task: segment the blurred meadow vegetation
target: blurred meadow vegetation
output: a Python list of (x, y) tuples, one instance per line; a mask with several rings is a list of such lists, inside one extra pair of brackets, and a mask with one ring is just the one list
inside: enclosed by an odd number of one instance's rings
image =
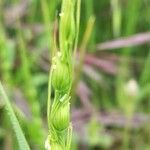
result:
[[(149, 150), (150, 146), (150, 0), (82, 0), (81, 9), (80, 29), (79, 40), (76, 57), (76, 64), (72, 92), (71, 105), (72, 109), (71, 112), (73, 127), (73, 137), (71, 150)], [(58, 29), (61, 0), (0, 0), (0, 79), (14, 111), (28, 143), (32, 150), (45, 150), (44, 145), (48, 131), (46, 118), (48, 78), (50, 68), (53, 45), (53, 39), (58, 40)], [(0, 95), (0, 150), (18, 150), (18, 142), (13, 129), (5, 108), (5, 103), (1, 90)], [(89, 31), (91, 18), (95, 18), (95, 22), (91, 32)], [(90, 38), (86, 37), (90, 33)]]

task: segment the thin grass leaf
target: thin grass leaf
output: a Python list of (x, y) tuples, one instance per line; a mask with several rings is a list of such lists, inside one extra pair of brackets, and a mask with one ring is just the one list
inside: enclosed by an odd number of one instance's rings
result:
[[(50, 14), (47, 2), (46, 0), (42, 0), (41, 3), (41, 5), (43, 16), (42, 16), (44, 21), (45, 29), (45, 33), (47, 34), (48, 40), (48, 44), (49, 48), (48, 46), (49, 51), (49, 55), (50, 53), (51, 55), (51, 51), (52, 47), (51, 49), (51, 44), (52, 38), (51, 40), (51, 35), (52, 27), (51, 29), (52, 23), (51, 22), (51, 18), (49, 14)], [(50, 59), (51, 57), (51, 56), (50, 54), (49, 57)]]
[(19, 148), (21, 150), (30, 150), (29, 146), (26, 140), (23, 132), (20, 126), (19, 121), (18, 121), (16, 116), (10, 103), (8, 98), (2, 85), (0, 81), (0, 98), (3, 99), (4, 103), (5, 102), (6, 109), (11, 122), (16, 136), (18, 142)]
[(76, 18), (76, 35), (75, 39), (74, 52), (74, 59), (76, 56), (77, 47), (78, 43), (79, 33), (80, 26), (79, 28), (80, 24), (80, 16), (81, 4), (81, 0), (78, 0), (77, 3), (77, 9), (76, 13), (77, 11)]
[(121, 33), (121, 26), (122, 14), (121, 5), (119, 0), (111, 0), (112, 14), (112, 24), (114, 37), (119, 37)]

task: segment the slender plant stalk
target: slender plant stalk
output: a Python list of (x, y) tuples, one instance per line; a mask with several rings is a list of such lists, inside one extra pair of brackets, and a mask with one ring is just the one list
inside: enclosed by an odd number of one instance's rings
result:
[[(51, 37), (51, 25), (52, 25), (50, 21), (49, 10), (47, 2), (47, 0), (42, 0), (41, 3), (42, 10), (44, 23), (46, 32), (48, 39), (48, 47), (50, 52), (51, 46), (51, 40), (52, 42)], [(50, 57), (51, 59), (51, 56)]]
[[(93, 16), (94, 19), (95, 15), (94, 8), (94, 3), (96, 3), (92, 0), (87, 0), (83, 3), (85, 3), (85, 22), (88, 22), (90, 17)], [(88, 47), (91, 52), (94, 52), (95, 47), (94, 49), (96, 43), (95, 38), (96, 36), (95, 31), (95, 27), (94, 29), (93, 27), (92, 32), (90, 35), (90, 41), (88, 43)]]
[(47, 118), (48, 126), (50, 129), (50, 113), (51, 99), (51, 87), (52, 73), (52, 69), (50, 69), (49, 75), (48, 88), (48, 95), (47, 108)]
[(5, 92), (1, 83), (0, 81), (0, 98), (4, 100), (7, 112), (8, 112), (8, 115), (10, 119), (14, 130), (16, 135), (19, 146), (19, 149), (22, 150), (30, 150), (29, 146), (26, 140), (22, 130), (20, 126), (16, 116), (11, 105), (7, 96)]
[(129, 144), (130, 134), (130, 130), (132, 118), (127, 117), (129, 118), (127, 118), (127, 123), (124, 131), (124, 135), (122, 136), (124, 136), (123, 145), (123, 150), (128, 150), (129, 148)]
[(79, 36), (79, 32), (80, 20), (80, 10), (81, 6), (80, 8), (81, 2), (81, 0), (77, 0), (77, 8), (76, 21), (76, 36), (75, 40), (74, 53), (74, 59), (75, 61), (77, 49), (77, 45)]
[[(63, 0), (62, 2), (59, 25), (59, 47), (59, 48), (52, 59), (52, 65), (50, 71), (48, 87), (48, 93), (47, 112), (47, 116), (49, 132), (47, 139), (45, 143), (45, 148), (48, 150), (70, 150), (71, 145), (72, 131), (72, 127), (70, 121), (70, 100), (71, 98), (70, 93), (72, 85), (73, 79), (73, 72), (74, 66), (73, 59), (73, 55), (75, 52), (77, 47), (77, 43), (79, 30), (80, 4), (80, 0)], [(54, 95), (53, 102), (50, 101), (52, 101), (51, 94), (51, 90), (53, 86), (54, 91)], [(52, 42), (56, 44), (56, 41)], [(55, 46), (56, 49), (58, 46)]]
[(121, 32), (121, 16), (122, 18), (121, 10), (120, 1), (118, 0), (111, 0), (112, 14), (112, 19), (113, 33), (115, 37), (119, 37)]
[(50, 55), (51, 53), (50, 58), (52, 58), (54, 52), (53, 49), (53, 43), (54, 45), (52, 38), (51, 33), (52, 35), (53, 23), (55, 15), (56, 10), (55, 12), (55, 10), (58, 3), (58, 1), (56, 0), (51, 0), (50, 3), (50, 7), (49, 9), (47, 0), (42, 0), (41, 2), (41, 6), (42, 10), (44, 23), (46, 31), (46, 33), (48, 37), (48, 46), (50, 54), (49, 52)]
[(93, 16), (91, 16), (88, 21), (87, 24), (87, 26), (84, 34), (83, 39), (81, 43), (81, 45), (79, 49), (79, 63), (76, 70), (76, 76), (74, 77), (74, 81), (72, 91), (72, 95), (74, 98), (74, 93), (77, 86), (78, 80), (79, 80), (82, 68), (85, 54), (86, 50), (86, 47), (88, 42), (90, 38), (91, 33), (94, 25), (95, 19), (95, 17)]

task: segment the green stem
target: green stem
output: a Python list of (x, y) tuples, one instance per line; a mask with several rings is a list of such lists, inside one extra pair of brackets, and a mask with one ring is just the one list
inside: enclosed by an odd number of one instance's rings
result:
[(72, 129), (73, 131), (72, 126), (72, 125), (71, 123), (68, 129), (67, 141), (66, 146), (66, 150), (70, 150), (71, 148), (72, 134)]
[(1, 83), (0, 81), (0, 98), (4, 100), (6, 107), (6, 109), (7, 111), (11, 122), (16, 135), (20, 150), (30, 150), (30, 149), (25, 137), (21, 128), (18, 120), (11, 105), (7, 96), (5, 92)]
[(47, 107), (47, 116), (48, 126), (50, 130), (50, 118), (51, 104), (51, 88), (52, 74), (53, 70), (51, 67), (49, 75), (48, 88), (48, 94)]
[(123, 150), (129, 150), (129, 145), (130, 131), (130, 119), (128, 119), (127, 124), (124, 131), (124, 135), (123, 146)]
[(75, 40), (74, 53), (74, 60), (76, 58), (77, 44), (78, 44), (79, 32), (80, 18), (80, 14), (81, 4), (81, 0), (78, 0), (77, 3), (77, 9), (76, 22), (76, 35)]

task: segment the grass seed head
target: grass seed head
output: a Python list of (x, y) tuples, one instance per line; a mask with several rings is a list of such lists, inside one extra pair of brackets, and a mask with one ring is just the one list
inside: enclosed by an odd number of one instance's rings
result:
[(55, 67), (53, 71), (52, 78), (52, 84), (55, 89), (59, 91), (64, 91), (64, 92), (68, 91), (69, 87), (70, 89), (71, 81), (71, 77), (69, 68), (68, 64), (58, 59), (57, 59), (55, 63)]
[(54, 126), (56, 130), (61, 131), (67, 129), (69, 125), (70, 121), (70, 105), (68, 101), (67, 103), (63, 104), (56, 112), (53, 117), (52, 121)]

